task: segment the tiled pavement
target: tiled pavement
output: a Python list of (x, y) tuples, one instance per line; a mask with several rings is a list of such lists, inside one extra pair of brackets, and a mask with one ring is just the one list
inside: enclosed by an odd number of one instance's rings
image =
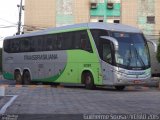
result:
[(0, 110), (2, 108), (4, 104), (10, 100), (12, 98), (10, 96), (6, 96), (4, 97), (0, 96)]
[(59, 88), (47, 86), (43, 86), (42, 85), (38, 86), (20, 86), (16, 87), (12, 86), (6, 87), (6, 94), (9, 95), (18, 95), (17, 99), (15, 100), (11, 106), (7, 109), (6, 114), (78, 114), (97, 113), (95, 114), (102, 113), (156, 113), (158, 114), (160, 110), (160, 90), (155, 88), (151, 89), (148, 88), (144, 89), (145, 87), (142, 89), (138, 88), (134, 89), (127, 89), (123, 91), (116, 91), (112, 89), (102, 89), (100, 88), (96, 90), (87, 90), (83, 88), (74, 88), (70, 87), (66, 88)]

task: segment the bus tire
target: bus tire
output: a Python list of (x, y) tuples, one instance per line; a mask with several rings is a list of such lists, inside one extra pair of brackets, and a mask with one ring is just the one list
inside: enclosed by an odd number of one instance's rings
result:
[(83, 74), (84, 82), (86, 89), (91, 89), (89, 90), (95, 89), (94, 81), (93, 76), (90, 72), (87, 72)]
[(15, 80), (17, 85), (22, 85), (22, 77), (20, 71), (15, 71), (14, 76)]
[(31, 79), (29, 71), (25, 71), (23, 74), (23, 84), (26, 85), (30, 85)]
[(116, 90), (121, 91), (123, 91), (125, 88), (125, 86), (115, 86)]

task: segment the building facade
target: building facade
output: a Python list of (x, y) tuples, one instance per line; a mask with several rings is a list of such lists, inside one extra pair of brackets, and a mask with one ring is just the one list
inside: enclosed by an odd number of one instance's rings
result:
[(91, 7), (90, 8), (90, 22), (101, 22), (116, 23), (120, 23), (121, 9), (121, 4), (120, 0), (96, 0), (98, 1), (94, 0), (91, 0), (90, 3)]
[(120, 21), (120, 13), (121, 7), (120, 0), (26, 0), (25, 3), (25, 15), (24, 24), (25, 22), (24, 31), (27, 32), (37, 30), (49, 27), (61, 26), (66, 25), (78, 23), (95, 22), (104, 22), (102, 21), (111, 22), (115, 22), (119, 23)]
[(145, 34), (150, 35), (158, 35), (160, 32), (160, 9), (159, 4), (160, 6), (160, 0), (122, 0), (121, 2), (122, 8), (121, 17), (121, 21), (122, 23), (134, 26), (140, 28)]
[(25, 0), (25, 5), (24, 20), (24, 24), (25, 24), (24, 28), (24, 32), (28, 32), (45, 28), (52, 27), (61, 26), (70, 24), (79, 23), (88, 22), (90, 18), (89, 15), (89, 9), (90, 11), (89, 4), (89, 0), (49, 0)]
[(160, 0), (25, 0), (24, 27), (24, 32), (28, 32), (36, 30), (44, 29), (44, 28), (60, 26), (78, 23), (93, 22), (100, 22), (117, 23), (121, 23), (126, 24), (137, 27), (141, 29), (142, 29), (145, 34), (159, 34), (160, 32)]

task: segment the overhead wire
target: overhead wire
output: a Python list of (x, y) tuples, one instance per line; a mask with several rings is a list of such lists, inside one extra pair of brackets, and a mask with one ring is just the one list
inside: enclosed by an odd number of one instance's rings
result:
[(0, 26), (0, 30), (2, 28), (6, 28), (17, 27), (16, 25), (12, 26), (11, 25), (9, 26)]
[(1, 20), (11, 24), (17, 24), (15, 23), (14, 23), (5, 19), (1, 18), (0, 19)]

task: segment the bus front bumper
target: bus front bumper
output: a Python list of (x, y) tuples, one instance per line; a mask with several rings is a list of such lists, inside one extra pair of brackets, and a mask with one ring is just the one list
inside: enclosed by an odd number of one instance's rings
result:
[(128, 86), (133, 85), (131, 86), (136, 85), (149, 85), (151, 82), (151, 77), (147, 77), (149, 78), (130, 78), (132, 79), (128, 78), (117, 79), (115, 83), (114, 81), (114, 85), (118, 86), (125, 85), (123, 86)]

